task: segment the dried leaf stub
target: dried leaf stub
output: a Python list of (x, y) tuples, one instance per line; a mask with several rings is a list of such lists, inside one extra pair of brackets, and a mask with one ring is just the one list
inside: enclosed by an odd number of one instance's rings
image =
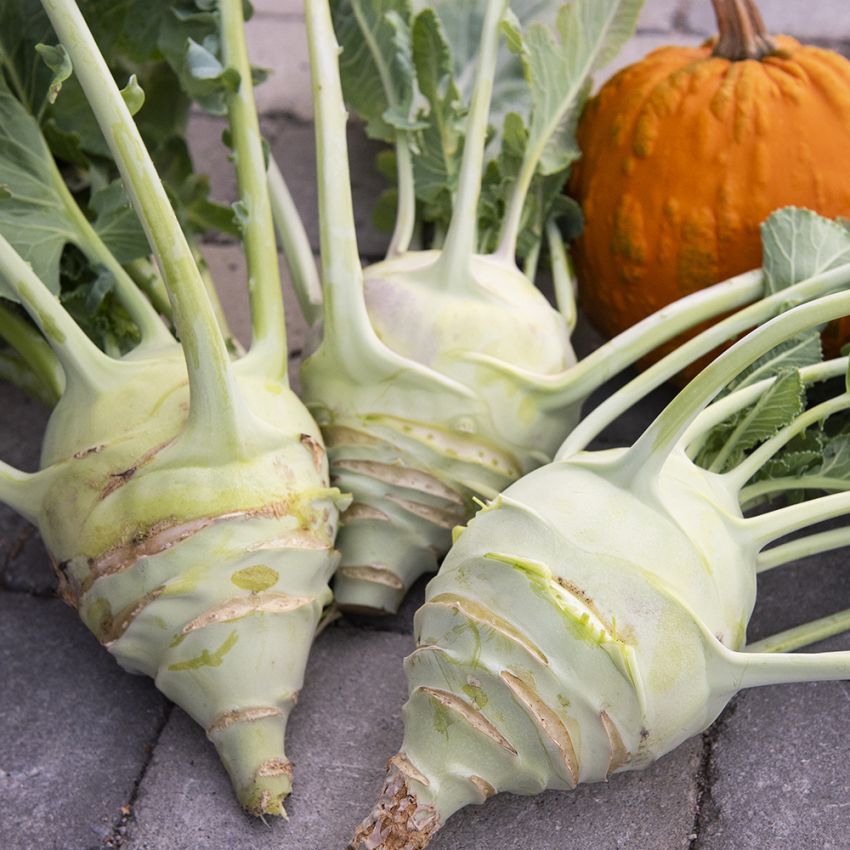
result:
[(435, 808), (431, 805), (422, 805), (407, 784), (407, 780), (396, 759), (391, 759), (381, 797), (372, 812), (359, 826), (348, 850), (423, 850), (441, 825)]

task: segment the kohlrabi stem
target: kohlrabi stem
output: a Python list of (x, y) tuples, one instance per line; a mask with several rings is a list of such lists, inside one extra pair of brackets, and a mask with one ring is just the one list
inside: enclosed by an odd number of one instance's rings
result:
[[(763, 292), (763, 274), (759, 271), (752, 271), (680, 299), (644, 319), (595, 350), (569, 371), (567, 388), (574, 399), (585, 399), (598, 387), (656, 347), (703, 321), (751, 302)], [(783, 301), (776, 299), (769, 302), (760, 301), (706, 330), (655, 364), (612, 395), (585, 417), (570, 434), (557, 453), (557, 458), (562, 459), (582, 450), (618, 416), (678, 372), (686, 365), (776, 310)]]
[(324, 298), (323, 345), (341, 346), (344, 342), (346, 348), (358, 342), (358, 333), (371, 326), (366, 309), (363, 288), (363, 276), (358, 251), (349, 172), (346, 131), (347, 115), (343, 100), (338, 61), (339, 50), (332, 24), (328, 0), (305, 0), (305, 13), (309, 46), (316, 133), (318, 199), (320, 227), (322, 282)]
[(850, 675), (850, 652), (800, 653), (802, 654), (746, 651), (736, 654), (740, 656), (737, 663), (736, 689), (768, 685), (847, 679)]
[[(388, 258), (405, 253), (409, 247), (416, 217), (415, 185), (409, 137), (406, 131), (396, 129), (395, 147), (398, 182), (398, 202), (395, 226), (387, 253)], [(386, 57), (375, 37), (369, 22), (363, 14), (361, 3), (355, 0), (350, 5), (365, 43), (377, 68), (390, 110), (396, 110), (400, 105), (397, 97), (391, 69), (386, 61)]]
[(253, 92), (252, 71), (248, 56), (243, 11), (243, 0), (218, 0), (219, 34), (224, 64), (238, 73), (239, 85), (225, 96), (243, 217), (241, 223), (248, 276), (252, 323), (252, 342), (246, 360), (257, 372), (275, 380), (288, 382), (286, 329), (276, 241), (267, 181), (267, 172)]
[(744, 521), (751, 529), (751, 538), (760, 548), (776, 540), (803, 528), (850, 513), (850, 492), (841, 492), (824, 496), (804, 502), (776, 509), (764, 514), (749, 518)]
[(561, 232), (553, 218), (546, 223), (546, 231), (556, 303), (565, 320), (570, 333), (575, 327), (577, 318), (575, 295), (569, 258), (567, 254)]
[(0, 281), (9, 287), (38, 326), (62, 365), (67, 381), (89, 388), (100, 387), (120, 368), (120, 364), (107, 356), (91, 341), (36, 275), (30, 264), (24, 261), (4, 237), (0, 234)]
[(126, 270), (115, 258), (77, 204), (51, 157), (51, 181), (77, 231), (77, 245), (91, 262), (104, 266), (112, 275), (115, 281), (115, 293), (118, 299), (140, 331), (141, 339), (140, 345), (155, 348), (174, 344), (174, 339), (150, 302), (138, 288)]
[(33, 524), (37, 524), (40, 515), (45, 488), (46, 478), (50, 473), (26, 473), (0, 461), (0, 500), (22, 515)]
[(322, 316), (322, 291), (317, 268), (311, 245), (302, 220), (283, 176), (274, 158), (269, 160), (268, 179), (272, 211), (280, 244), (302, 314), (310, 327), (314, 327)]
[[(698, 323), (747, 304), (763, 294), (763, 273), (759, 270), (754, 270), (686, 296), (652, 314), (612, 339), (581, 360), (572, 371), (574, 389), (584, 398), (609, 379), (644, 355)], [(617, 404), (620, 413), (694, 360), (761, 319), (772, 315), (784, 301), (778, 297), (754, 303), (701, 333), (665, 357), (620, 390), (605, 403), (613, 406), (615, 397), (628, 396)], [(601, 405), (589, 415), (599, 417)], [(850, 265), (845, 272), (850, 278)], [(608, 421), (616, 417), (616, 412)]]
[(53, 404), (58, 400), (64, 389), (65, 377), (60, 363), (53, 351), (38, 331), (19, 315), (0, 303), (0, 336), (16, 351), (44, 388), (46, 398), (51, 398)]
[(416, 203), (413, 164), (407, 131), (397, 130), (395, 143), (397, 170), (397, 204), (396, 219), (390, 243), (387, 252), (387, 258), (401, 255), (409, 249), (414, 230), (416, 219)]
[(749, 645), (745, 648), (746, 652), (782, 653), (791, 652), (844, 632), (850, 629), (850, 608), (781, 632)]
[(850, 527), (843, 527), (805, 536), (770, 548), (760, 552), (757, 558), (757, 572), (763, 572), (804, 558), (850, 545)]
[(173, 322), (173, 312), (167, 290), (157, 267), (147, 258), (140, 258), (127, 264), (125, 268), (133, 281), (149, 300), (156, 311), (170, 322)]
[[(735, 391), (712, 404), (702, 412), (682, 438), (682, 444), (687, 448), (688, 457), (695, 457), (700, 448), (701, 438), (726, 419), (756, 402), (776, 381), (776, 377), (769, 377)], [(806, 386), (840, 376), (846, 373), (848, 368), (848, 357), (842, 357), (800, 368), (799, 372), (802, 383)]]
[(40, 401), (50, 408), (54, 407), (58, 399), (52, 388), (48, 387), (40, 376), (36, 374), (17, 352), (10, 349), (0, 349), (0, 381), (16, 387), (24, 392), (32, 398)]
[[(524, 259), (522, 271), (524, 275), (528, 280), (533, 282), (536, 276), (538, 267), (542, 240), (538, 240), (533, 246)], [(557, 301), (557, 292), (556, 299)]]
[(242, 357), (245, 351), (239, 340), (233, 335), (219, 297), (217, 288), (209, 266), (195, 238), (187, 237), (196, 263), (203, 282), (219, 327), (229, 353), (235, 356)]
[(188, 431), (203, 434), (204, 452), (214, 452), (219, 457), (236, 452), (241, 442), (239, 422), (240, 412), (227, 351), (191, 250), (137, 128), (76, 3), (72, 0), (42, 0), (42, 4), (73, 64), (75, 72), (122, 175), (124, 183), (153, 249), (172, 301), (176, 330), (185, 353), (190, 387), (190, 408), (187, 424)]
[[(850, 313), (850, 292), (839, 292), (796, 307), (763, 324), (731, 347), (711, 363), (684, 388), (616, 463), (620, 474), (626, 480), (633, 480), (636, 487), (654, 480), (670, 453), (702, 410), (729, 382), (754, 361), (791, 336)], [(850, 267), (842, 266), (809, 280), (809, 284), (818, 280), (850, 283)], [(788, 297), (795, 287), (776, 294)]]
[[(477, 247), (478, 221), (478, 208), (489, 115), (500, 37), (500, 25), (508, 0), (488, 0), (483, 23), (470, 107), (465, 126), (464, 145), (458, 183), (458, 189), (449, 228), (439, 261), (439, 271), (436, 277), (445, 289), (464, 288), (468, 285), (469, 262)], [(512, 255), (509, 262), (514, 262)]]
[(850, 489), (850, 480), (828, 476), (810, 475), (805, 475), (798, 477), (775, 478), (756, 482), (740, 491), (740, 502), (742, 506), (746, 506), (754, 500), (772, 494), (786, 492), (790, 490), (813, 490), (832, 491), (836, 492)]
[[(806, 410), (771, 438), (763, 443), (734, 468), (725, 474), (727, 479), (732, 487), (739, 490), (779, 451), (795, 436), (814, 424), (834, 414), (850, 408), (850, 394), (844, 393)], [(718, 472), (723, 468), (728, 457), (728, 452), (721, 451), (717, 456), (723, 460), (715, 466), (713, 462), (711, 469)], [(726, 446), (734, 445), (737, 435), (733, 434)], [(742, 501), (748, 501), (742, 492), (741, 497)], [(850, 488), (850, 480), (846, 483)]]

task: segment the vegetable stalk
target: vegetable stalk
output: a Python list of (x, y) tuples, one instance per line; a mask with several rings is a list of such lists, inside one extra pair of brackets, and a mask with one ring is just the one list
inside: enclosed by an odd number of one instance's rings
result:
[[(44, 0), (44, 5), (115, 158), (157, 260), (172, 308), (179, 344), (162, 328), (163, 345), (114, 357), (97, 348), (29, 265), (0, 234), (0, 295), (21, 302), (61, 366), (63, 379), (52, 383), (61, 394), (48, 423), (39, 472), (28, 474), (0, 465), (0, 498), (36, 524), (56, 566), (61, 594), (125, 670), (154, 677), (158, 687), (202, 725), (219, 752), (243, 807), (254, 815), (285, 815), (283, 801), (291, 789), (292, 769), (284, 748), (284, 729), (302, 683), (307, 656), (323, 610), (332, 598), (327, 584), (338, 559), (333, 544), (341, 493), (329, 485), (326, 455), (317, 425), (286, 384), (282, 305), (275, 272), (258, 268), (276, 260), (270, 207), (242, 31), (241, 1), (222, 0), (217, 18), (227, 56), (240, 80), (229, 110), (238, 157), (237, 176), (243, 198), (249, 272), (255, 283), (252, 304), (256, 334), (254, 354), (232, 364), (207, 286), (133, 120), (74, 0)], [(40, 346), (3, 310), (0, 329), (30, 368), (51, 379)]]
[[(740, 510), (741, 488), (791, 438), (849, 405), (845, 391), (799, 415), (734, 468), (721, 474), (698, 467), (688, 456), (688, 444), (713, 416), (699, 413), (712, 396), (780, 342), (850, 312), (850, 292), (844, 291), (798, 306), (753, 331), (699, 374), (629, 449), (572, 453), (527, 475), (483, 508), (467, 527), (456, 530), (454, 543), (416, 618), (417, 647), (405, 662), (409, 688), (403, 747), (391, 761), (380, 801), (355, 834), (350, 850), (387, 850), (394, 847), (424, 848), (446, 819), (459, 809), (503, 791), (528, 795), (606, 779), (611, 773), (642, 768), (709, 725), (738, 690), (762, 685), (847, 678), (850, 673), (850, 652), (788, 653), (850, 627), (846, 610), (746, 646), (746, 627), (756, 599), (756, 574), (765, 564), (848, 543), (847, 529), (816, 536), (772, 560), (759, 555), (766, 545), (796, 530), (828, 518), (850, 514), (850, 494), (841, 492), (748, 518)], [(770, 391), (764, 384), (734, 391), (722, 404), (735, 409)], [(836, 363), (808, 374), (811, 379), (836, 373)]]

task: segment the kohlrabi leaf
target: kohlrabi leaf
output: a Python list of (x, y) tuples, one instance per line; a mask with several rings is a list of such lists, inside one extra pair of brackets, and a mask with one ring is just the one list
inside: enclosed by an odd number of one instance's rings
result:
[(52, 157), (35, 120), (8, 90), (0, 84), (0, 193), (0, 230), (22, 257), (29, 262), (40, 279), (55, 293), (59, 288), (59, 264), (64, 245), (75, 238), (75, 228), (60, 192), (61, 178), (56, 170)]
[(768, 291), (775, 292), (850, 261), (850, 232), (839, 223), (823, 217), (807, 209), (788, 207), (775, 212), (762, 224), (761, 231), (763, 250), (763, 263)]
[(36, 45), (55, 43), (56, 39), (39, 0), (1, 0), (0, 5), (0, 68), (10, 88), (33, 114), (39, 114), (45, 106), (56, 75), (36, 50)]
[(149, 255), (150, 251), (145, 234), (120, 181), (115, 181), (93, 193), (89, 202), (90, 209), (95, 214), (94, 227), (110, 251), (120, 263), (126, 263)]
[(763, 465), (755, 476), (753, 480), (766, 480), (779, 478), (800, 477), (821, 461), (827, 439), (821, 428), (811, 428), (794, 438), (776, 455)]
[(115, 356), (119, 356), (135, 347), (140, 340), (139, 331), (114, 293), (115, 281), (111, 273), (103, 267), (93, 267), (78, 250), (72, 248), (63, 253), (61, 275), (63, 285), (60, 297), (63, 305), (85, 332), (99, 348)]
[(734, 467), (742, 460), (746, 453), (790, 423), (802, 412), (805, 406), (805, 389), (798, 370), (789, 370), (781, 373), (773, 384), (759, 399), (756, 403), (731, 417), (712, 431), (697, 460), (698, 464), (709, 468), (715, 472), (723, 472)]
[[(414, 0), (414, 10), (417, 14), (426, 9), (433, 9), (440, 19), (453, 63), (453, 75), (463, 103), (468, 103), (471, 93), (486, 3), (481, 0)], [(524, 77), (522, 65), (517, 56), (503, 44), (500, 50), (494, 79), (490, 115), (491, 123), (499, 133), (503, 125), (507, 112), (516, 112), (527, 122), (531, 104), (530, 92)], [(552, 24), (563, 0), (511, 0), (509, 7), (512, 16), (522, 28), (536, 21)]]
[(420, 89), (428, 104), (422, 115), (425, 125), (416, 135), (417, 154), (414, 158), (414, 171), (417, 197), (428, 205), (440, 207), (440, 213), (447, 219), (451, 216), (452, 202), (456, 189), (463, 147), (463, 122), (464, 108), (452, 74), (452, 60), (440, 21), (431, 9), (426, 9), (415, 18), (412, 30), (412, 57)]
[(850, 434), (840, 434), (828, 440), (822, 451), (822, 462), (809, 469), (807, 474), (839, 479), (845, 482), (850, 481)]
[(47, 94), (47, 102), (54, 103), (63, 83), (70, 77), (73, 71), (71, 60), (63, 46), (56, 45), (36, 44), (36, 50), (53, 73)]
[(390, 142), (394, 140), (397, 127), (405, 128), (411, 120), (411, 110), (416, 90), (412, 65), (410, 32), (411, 16), (410, 0), (333, 0), (332, 11), (337, 38), (341, 46), (340, 69), (345, 99), (365, 122), (368, 136)]
[(822, 348), (820, 335), (817, 330), (802, 333), (785, 341), (764, 355), (739, 374), (737, 378), (726, 387), (720, 397), (730, 392), (753, 384), (765, 379), (770, 378), (790, 369), (799, 369), (822, 361)]
[(532, 96), (532, 106), (529, 127), (529, 150), (542, 173), (549, 174), (564, 170), (578, 155), (575, 134), (575, 126), (580, 109), (590, 90), (591, 75), (610, 60), (633, 33), (643, 0), (575, 0), (559, 9), (556, 25), (557, 38), (551, 28), (535, 22), (522, 31), (515, 24), (507, 23), (509, 44), (519, 50)]

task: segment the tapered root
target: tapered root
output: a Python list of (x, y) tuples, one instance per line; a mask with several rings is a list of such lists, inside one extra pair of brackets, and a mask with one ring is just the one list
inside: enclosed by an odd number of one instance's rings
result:
[(370, 815), (359, 825), (347, 850), (423, 850), (441, 825), (436, 809), (431, 805), (420, 803), (414, 790), (409, 786), (406, 774), (399, 766), (399, 761), (406, 761), (400, 754), (389, 761), (387, 774), (381, 796)]
[(285, 756), (283, 747), (286, 716), (280, 709), (273, 707), (259, 707), (230, 712), (219, 718), (207, 731), (208, 738), (214, 743), (230, 777), (240, 803), (249, 814), (260, 817), (268, 815), (287, 817), (283, 803), (292, 790), (293, 765)]

